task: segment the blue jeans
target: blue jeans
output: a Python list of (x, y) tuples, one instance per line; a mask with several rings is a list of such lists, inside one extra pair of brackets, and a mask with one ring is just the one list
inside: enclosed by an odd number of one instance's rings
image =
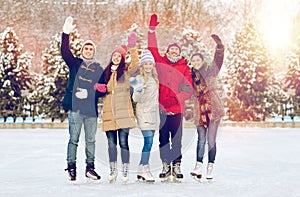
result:
[[(163, 162), (167, 162), (168, 164), (172, 162), (174, 163), (181, 162), (182, 156), (181, 147), (182, 149), (182, 122), (183, 118), (182, 114), (179, 113), (174, 115), (167, 115), (164, 110), (163, 112), (161, 109), (160, 113), (160, 117), (161, 121), (160, 120), (159, 141), (160, 153), (160, 157)], [(171, 136), (171, 141), (170, 139)]]
[(140, 132), (142, 132), (144, 139), (144, 145), (142, 150), (142, 154), (140, 162), (141, 165), (145, 165), (149, 164), (149, 162), (150, 154), (153, 142), (154, 132), (154, 130), (143, 130)]
[(124, 129), (113, 130), (107, 131), (105, 132), (107, 137), (108, 143), (109, 162), (116, 162), (117, 160), (117, 136), (118, 134), (120, 149), (121, 147), (121, 159), (123, 164), (125, 163), (129, 163), (129, 159), (130, 155), (128, 143), (129, 129), (130, 128), (122, 128)]
[(70, 163), (76, 163), (77, 149), (81, 131), (82, 125), (83, 124), (84, 125), (85, 137), (85, 145), (86, 163), (93, 163), (95, 159), (95, 139), (97, 128), (97, 117), (89, 117), (85, 115), (80, 114), (79, 111), (70, 111), (68, 112), (69, 132), (69, 140), (67, 150), (67, 162)]
[(202, 126), (197, 126), (198, 139), (197, 143), (197, 147), (196, 154), (197, 152), (196, 158), (198, 162), (203, 162), (203, 160), (205, 149), (206, 137), (208, 141), (208, 162), (213, 163), (214, 163), (216, 155), (216, 139), (217, 131), (220, 123), (220, 119), (219, 121), (210, 121), (209, 127), (207, 128), (206, 128)]

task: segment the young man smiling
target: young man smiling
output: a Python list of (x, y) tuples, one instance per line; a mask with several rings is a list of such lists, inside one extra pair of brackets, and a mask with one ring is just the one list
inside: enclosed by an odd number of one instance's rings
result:
[[(74, 30), (73, 19), (72, 17), (68, 17), (65, 21), (63, 28), (61, 51), (62, 56), (69, 69), (69, 77), (65, 95), (62, 102), (62, 105), (65, 111), (68, 111), (69, 133), (69, 140), (67, 150), (67, 163), (68, 165), (67, 170), (71, 181), (76, 181), (76, 164), (77, 148), (81, 131), (82, 124), (84, 125), (85, 137), (86, 170), (84, 175), (87, 177), (94, 180), (99, 180), (100, 176), (95, 171), (94, 163), (95, 157), (95, 138), (97, 127), (98, 108), (97, 107), (98, 99), (101, 94), (106, 92), (106, 86), (101, 83), (101, 77), (103, 70), (99, 63), (95, 62), (96, 45), (90, 40), (84, 41), (81, 51), (81, 57), (74, 57), (69, 47), (69, 34)], [(100, 92), (96, 91), (94, 85), (101, 86), (96, 89), (103, 90)]]

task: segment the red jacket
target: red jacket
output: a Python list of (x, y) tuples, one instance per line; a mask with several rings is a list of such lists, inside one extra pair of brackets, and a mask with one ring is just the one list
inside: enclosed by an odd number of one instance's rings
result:
[(159, 101), (161, 109), (167, 112), (180, 113), (184, 113), (184, 101), (190, 98), (192, 94), (192, 78), (190, 73), (190, 69), (187, 64), (187, 61), (182, 57), (178, 62), (174, 63), (170, 62), (166, 55), (162, 56), (159, 53), (157, 45), (156, 32), (152, 33), (148, 32), (148, 48), (151, 52), (154, 57), (158, 74), (159, 82)]

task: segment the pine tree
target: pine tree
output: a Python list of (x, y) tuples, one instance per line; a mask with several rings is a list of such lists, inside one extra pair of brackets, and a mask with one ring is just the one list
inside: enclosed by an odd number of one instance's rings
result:
[[(43, 79), (39, 82), (37, 87), (39, 92), (42, 96), (41, 101), (41, 106), (43, 110), (45, 117), (49, 118), (53, 121), (58, 118), (62, 123), (67, 117), (67, 113), (62, 109), (61, 102), (65, 93), (65, 89), (67, 85), (68, 73), (68, 68), (62, 58), (60, 50), (61, 42), (61, 33), (58, 33), (54, 36), (53, 36), (49, 44), (49, 48), (46, 48), (44, 52), (42, 57)], [(77, 31), (70, 33), (70, 46), (72, 53), (76, 56), (80, 56), (80, 51), (82, 43), (80, 36)]]
[(298, 37), (298, 40), (295, 47), (292, 49), (286, 58), (286, 64), (288, 67), (288, 71), (286, 75), (286, 78), (287, 88), (291, 91), (289, 92), (293, 92), (290, 96), (291, 103), (293, 107), (290, 114), (292, 117), (296, 115), (300, 116), (300, 37)]
[(227, 75), (224, 78), (224, 83), (226, 84), (228, 91), (226, 102), (228, 108), (228, 113), (229, 119), (239, 121), (245, 120), (246, 121), (259, 121), (264, 120), (271, 112), (269, 108), (270, 107), (269, 103), (273, 103), (270, 100), (270, 94), (272, 90), (271, 86), (273, 81), (272, 72), (270, 68), (272, 61), (269, 57), (265, 46), (264, 46), (260, 36), (253, 23), (246, 23), (241, 31), (236, 33), (235, 38), (232, 44), (228, 49)]
[(23, 45), (19, 43), (19, 39), (18, 37), (12, 28), (8, 27), (0, 36), (0, 49), (1, 47), (0, 56), (0, 83), (1, 89), (0, 94), (1, 98), (0, 105), (0, 116), (4, 117), (11, 116), (15, 118), (19, 116), (24, 116), (24, 104), (26, 93), (30, 88), (32, 82), (30, 74), (28, 70), (31, 65), (31, 61), (34, 55), (27, 52), (23, 52)]

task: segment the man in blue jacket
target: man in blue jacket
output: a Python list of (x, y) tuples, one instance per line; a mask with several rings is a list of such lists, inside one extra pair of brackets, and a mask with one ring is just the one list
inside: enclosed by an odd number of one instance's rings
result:
[[(68, 111), (69, 133), (69, 139), (67, 151), (67, 161), (68, 165), (67, 170), (71, 181), (76, 181), (76, 160), (77, 150), (82, 124), (84, 125), (85, 137), (86, 168), (85, 176), (94, 180), (98, 180), (101, 178), (95, 171), (94, 163), (95, 157), (95, 138), (97, 127), (98, 107), (97, 109), (98, 97), (103, 96), (94, 89), (96, 88), (102, 90), (102, 95), (107, 91), (105, 85), (101, 84), (101, 76), (104, 69), (95, 60), (96, 45), (92, 41), (88, 40), (84, 42), (81, 51), (81, 57), (74, 57), (69, 46), (69, 34), (74, 30), (73, 19), (72, 17), (68, 17), (65, 21), (63, 28), (61, 51), (62, 56), (69, 69), (69, 77), (65, 95), (62, 102), (64, 110)], [(97, 82), (99, 87), (94, 87)]]

